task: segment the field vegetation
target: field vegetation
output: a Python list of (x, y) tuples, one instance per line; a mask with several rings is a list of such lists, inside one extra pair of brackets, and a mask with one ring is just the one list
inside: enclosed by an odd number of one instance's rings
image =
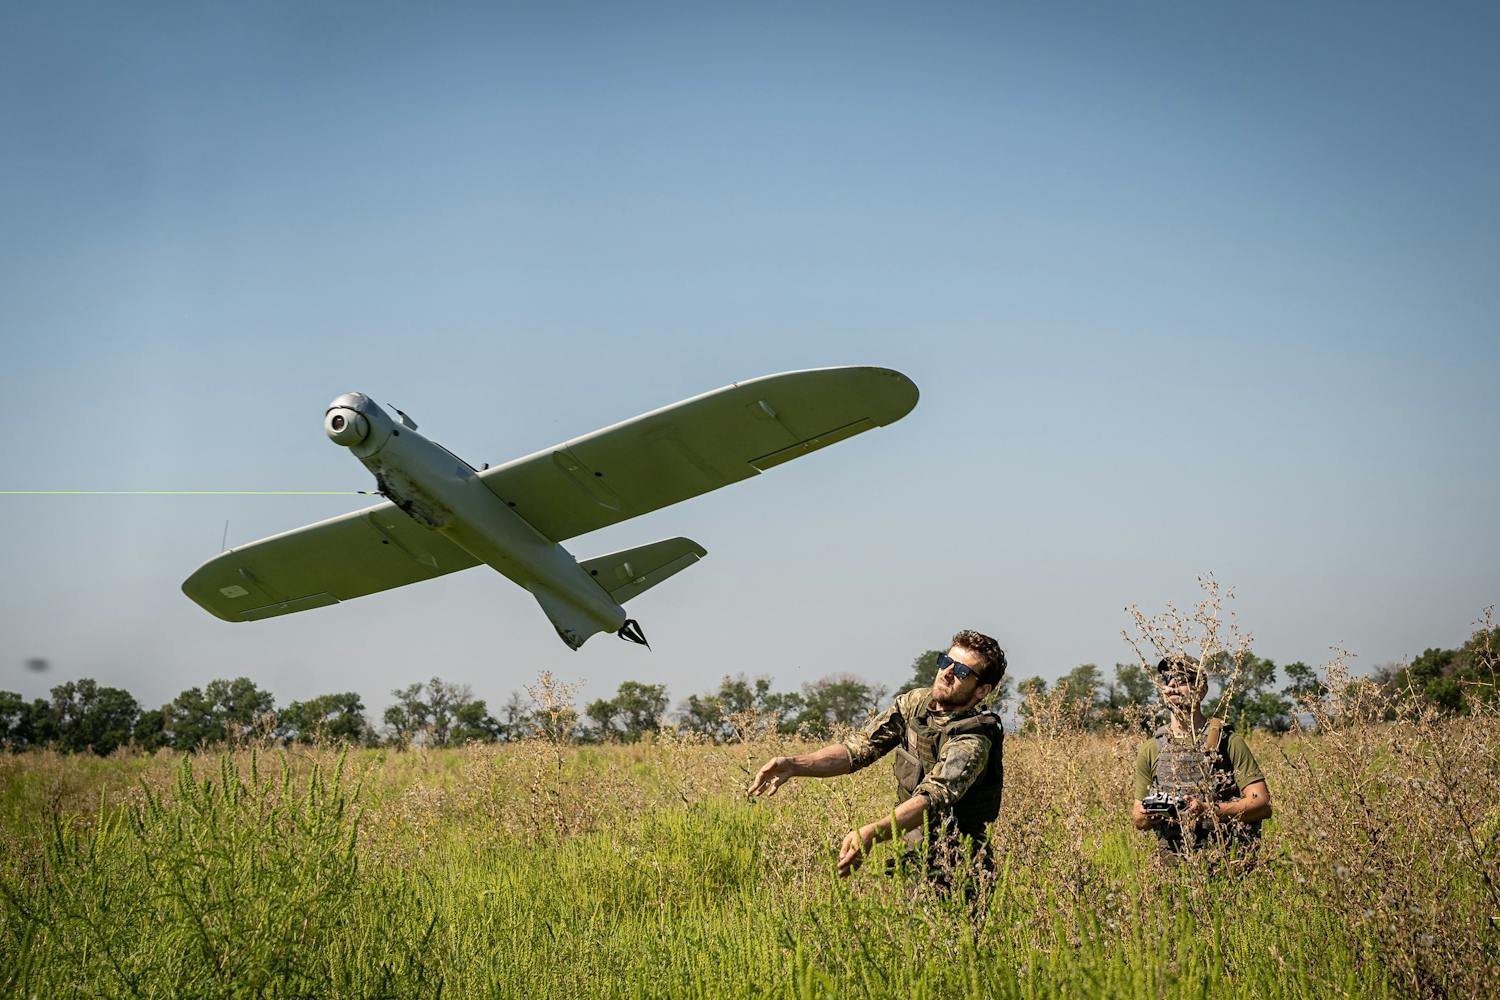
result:
[[(1249, 740), (1266, 773), (1276, 806), (1253, 869), (1232, 868), (1207, 851), (1165, 868), (1127, 817), (1140, 720), (1101, 726), (1056, 688), (1032, 693), (1021, 730), (1006, 737), (1004, 805), (993, 832), (999, 870), (946, 891), (885, 869), (885, 844), (847, 881), (834, 875), (835, 845), (850, 828), (893, 805), (892, 779), (881, 765), (835, 781), (794, 781), (771, 800), (746, 800), (748, 778), (766, 758), (808, 745), (754, 712), (734, 717), (719, 739), (668, 726), (631, 743), (577, 744), (572, 692), (545, 676), (531, 692), (534, 727), (523, 739), (450, 748), (271, 743), (253, 733), (208, 750), (97, 755), (35, 750), (0, 757), (0, 993), (21, 996), (989, 997), (1096, 996), (1491, 997), (1500, 975), (1500, 735), (1493, 698), (1466, 688), (1463, 713), (1347, 675), (1336, 657), (1283, 733), (1253, 732)], [(1141, 618), (1137, 640), (1171, 645), (1173, 630)], [(1200, 648), (1235, 646), (1200, 634)]]

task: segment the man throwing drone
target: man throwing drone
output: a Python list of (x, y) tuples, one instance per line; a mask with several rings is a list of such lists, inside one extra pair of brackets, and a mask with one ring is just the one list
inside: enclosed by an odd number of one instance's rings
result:
[(896, 697), (892, 705), (847, 741), (806, 754), (770, 759), (757, 773), (748, 790), (750, 795), (772, 794), (790, 778), (800, 776), (825, 778), (854, 772), (893, 752), (899, 802), (893, 812), (850, 832), (842, 842), (838, 863), (840, 875), (848, 875), (862, 863), (865, 853), (876, 843), (900, 834), (913, 852), (924, 850), (929, 867), (964, 850), (986, 867), (988, 826), (996, 817), (1001, 803), (1003, 730), (998, 716), (979, 707), (1004, 676), (1007, 659), (995, 639), (970, 629), (955, 634), (947, 651), (938, 657), (938, 670), (932, 687), (910, 690)]

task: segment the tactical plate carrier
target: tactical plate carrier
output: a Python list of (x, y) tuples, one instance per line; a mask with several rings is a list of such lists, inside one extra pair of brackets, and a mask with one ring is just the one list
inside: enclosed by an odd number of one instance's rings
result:
[[(1190, 795), (1210, 804), (1232, 800), (1241, 796), (1226, 749), (1233, 729), (1218, 719), (1211, 719), (1205, 729), (1202, 746), (1183, 740), (1173, 740), (1166, 725), (1154, 733), (1158, 754), (1149, 793), (1175, 800)], [(1152, 827), (1163, 853), (1176, 855), (1186, 846), (1199, 847), (1213, 840), (1249, 845), (1258, 839), (1260, 823), (1217, 822), (1210, 816), (1189, 826), (1172, 817)]]
[(988, 825), (998, 816), (1003, 788), (1003, 728), (999, 716), (989, 710), (964, 716), (942, 725), (932, 723), (933, 704), (930, 696), (923, 701), (922, 706), (907, 722), (902, 746), (895, 748), (893, 767), (903, 800), (915, 794), (916, 788), (940, 763), (947, 737), (977, 732), (988, 737), (990, 742), (988, 759), (983, 773), (963, 797), (949, 809), (928, 811), (926, 824), (930, 837), (953, 831), (969, 836), (978, 844), (986, 838)]

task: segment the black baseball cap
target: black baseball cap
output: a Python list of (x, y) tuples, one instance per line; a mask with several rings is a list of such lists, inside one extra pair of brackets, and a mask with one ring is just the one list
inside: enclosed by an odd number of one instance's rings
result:
[(1156, 667), (1158, 674), (1165, 677), (1175, 674), (1188, 677), (1200, 684), (1206, 676), (1203, 668), (1195, 658), (1185, 654), (1177, 654), (1161, 658)]

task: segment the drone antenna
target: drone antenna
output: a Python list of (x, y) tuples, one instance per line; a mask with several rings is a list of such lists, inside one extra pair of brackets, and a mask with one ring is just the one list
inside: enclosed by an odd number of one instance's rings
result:
[(258, 496), (364, 495), (381, 495), (379, 491), (359, 490), (96, 490), (46, 489), (36, 490), (14, 489), (0, 489), (0, 496), (11, 495), (107, 495), (134, 496), (161, 495), (226, 496), (235, 495)]
[(227, 532), (229, 524), (229, 520), (227, 518), (224, 524), (223, 535), (221, 539), (221, 551), (227, 551)]

